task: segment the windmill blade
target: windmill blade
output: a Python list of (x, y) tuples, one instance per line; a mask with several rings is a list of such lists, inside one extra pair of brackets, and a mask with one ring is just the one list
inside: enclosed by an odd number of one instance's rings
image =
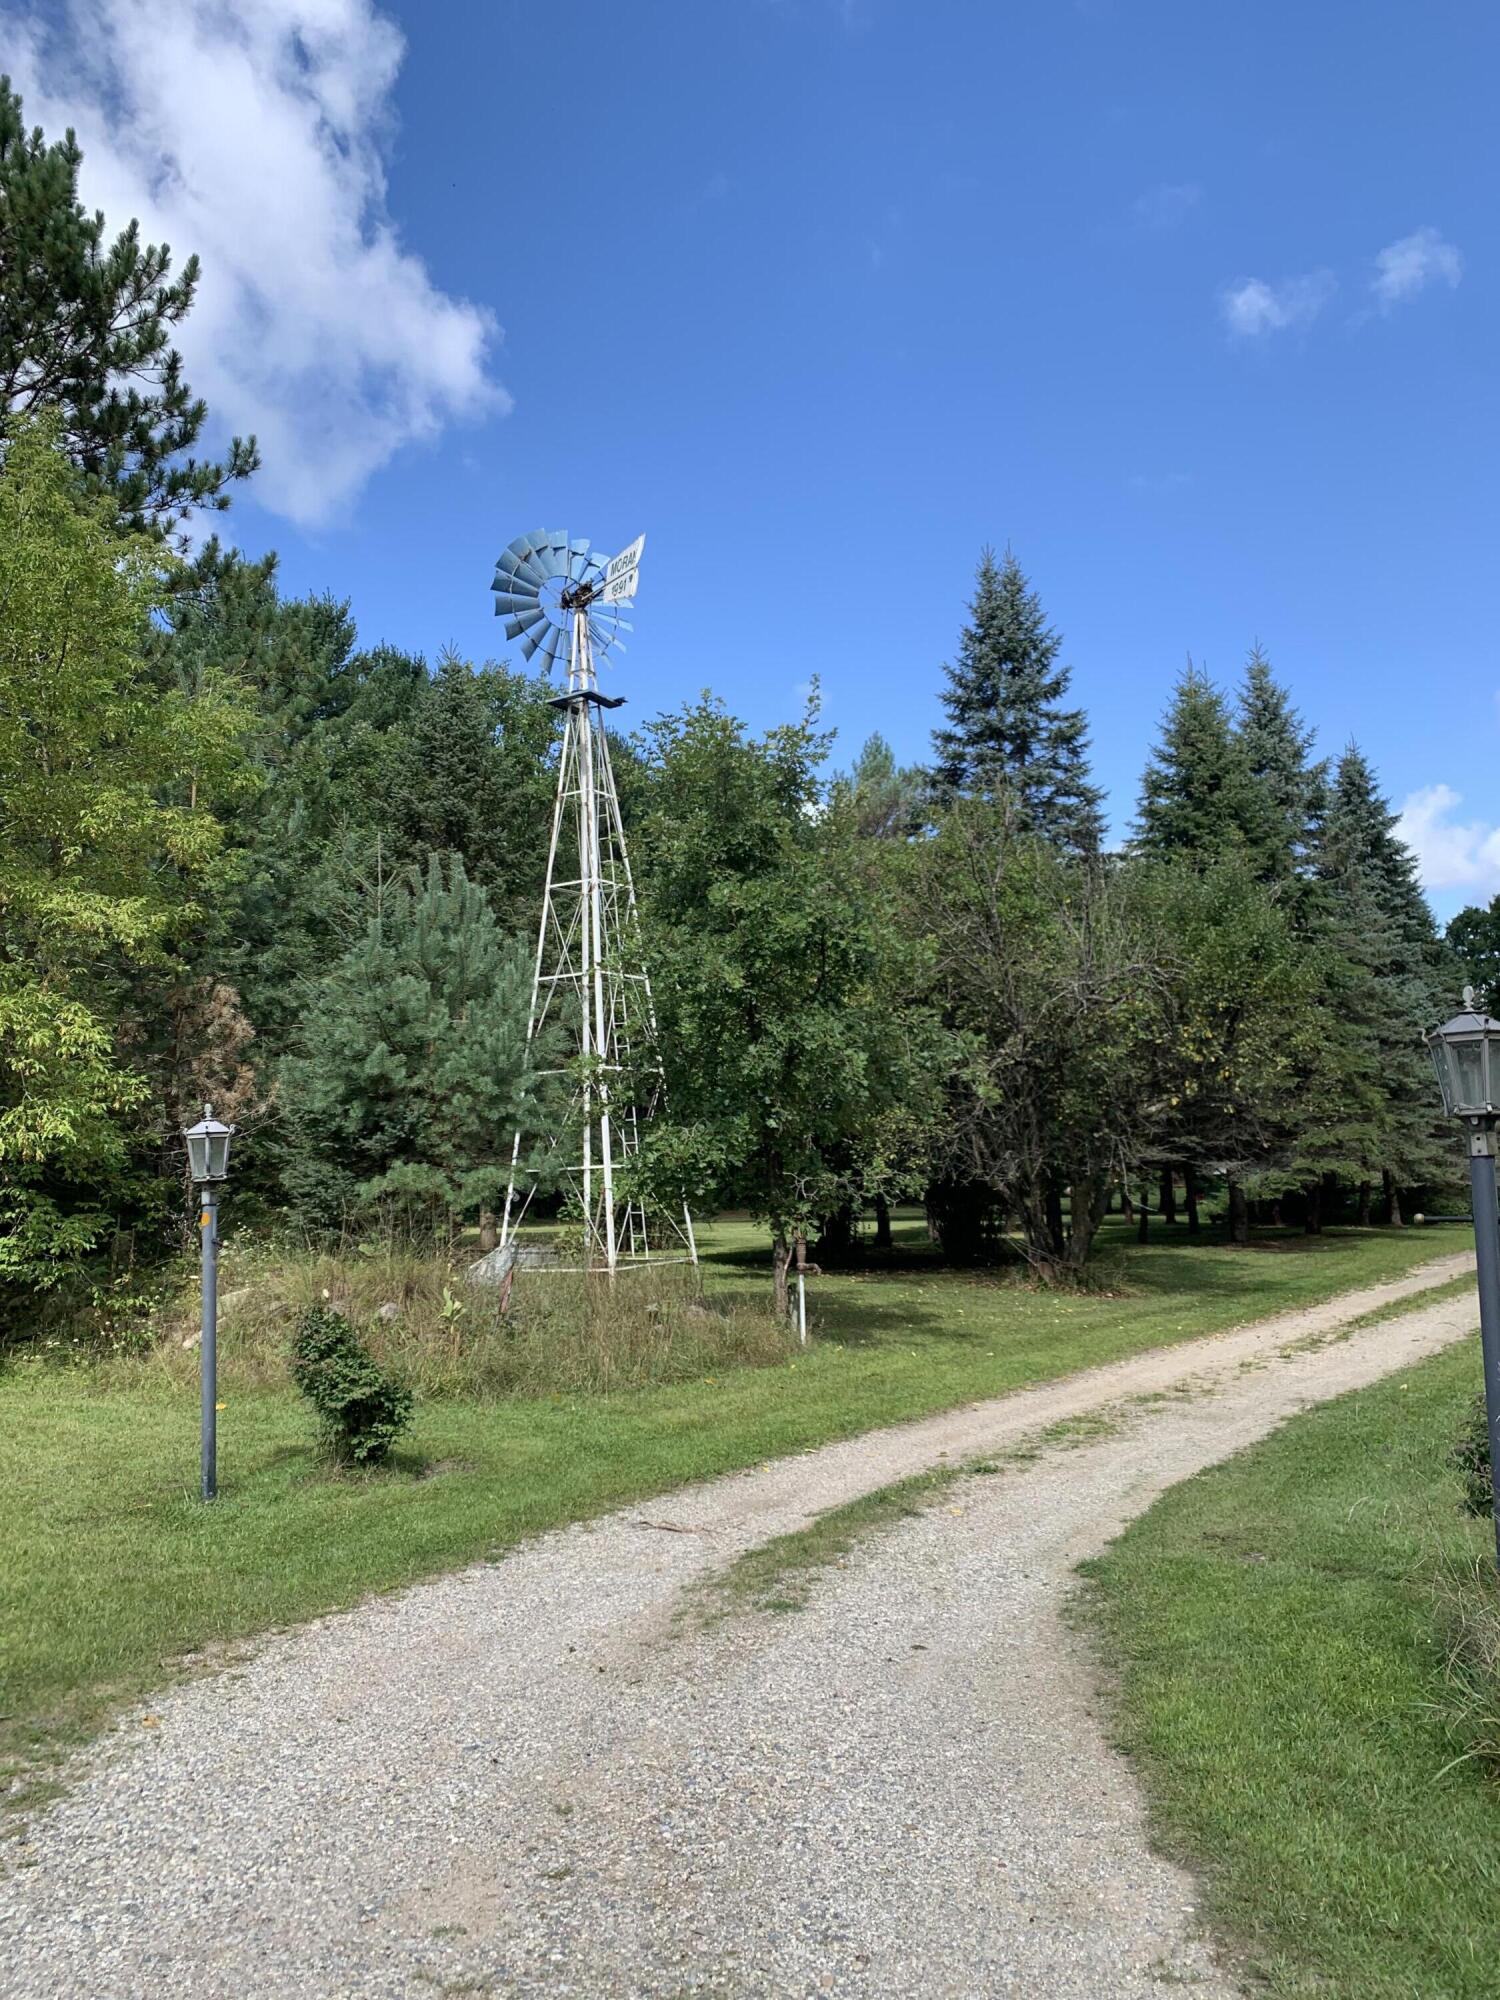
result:
[(536, 626), (545, 622), (546, 614), (539, 607), (508, 620), (504, 628), (504, 634), (507, 640), (514, 640), (529, 632)]
[(544, 579), (527, 571), (498, 568), (492, 582), (492, 589), (535, 599), (538, 594)]
[(506, 549), (497, 560), (497, 575), (536, 581), (536, 576), (534, 551), (529, 550), (519, 553)]
[(539, 655), (544, 668), (550, 670), (556, 663), (558, 652), (563, 640), (562, 628), (551, 624), (539, 648)]
[(506, 580), (493, 586), (497, 601), (510, 610), (519, 610), (528, 606), (537, 606), (539, 593), (528, 587), (518, 587)]

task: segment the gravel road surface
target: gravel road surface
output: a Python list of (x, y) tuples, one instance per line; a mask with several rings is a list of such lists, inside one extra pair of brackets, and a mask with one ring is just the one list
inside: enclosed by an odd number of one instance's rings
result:
[[(1477, 1316), (1468, 1298), (1429, 1305), (1339, 1339), (1351, 1319), (1469, 1267), (1461, 1255), (1328, 1304), (768, 1466), (528, 1543), (508, 1557), (271, 1638), (241, 1667), (167, 1690), (77, 1762), (68, 1793), (0, 1853), (0, 1995), (95, 2000), (426, 2000), (434, 1994), (688, 2000), (688, 1996), (1025, 1996), (1025, 2000), (1227, 2000), (1234, 1990), (1196, 1936), (1191, 1882), (1150, 1853), (1134, 1779), (1102, 1735), (1087, 1659), (1062, 1617), (1072, 1570), (1167, 1487), (1257, 1439), (1294, 1411), (1400, 1368), (1471, 1332)], [(676, 1616), (684, 1595), (739, 1553), (832, 1507), (931, 1465), (1001, 1453), (999, 1473), (970, 1478), (822, 1574), (801, 1612), (743, 1615), (708, 1628)], [(1108, 1411), (1110, 1428), (1006, 1463), (1005, 1450), (1062, 1420)]]

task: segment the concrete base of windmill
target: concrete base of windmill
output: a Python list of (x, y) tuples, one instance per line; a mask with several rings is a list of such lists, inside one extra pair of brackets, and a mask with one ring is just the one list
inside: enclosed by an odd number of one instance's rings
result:
[(556, 1267), (558, 1259), (555, 1249), (550, 1244), (501, 1244), (468, 1266), (466, 1277), (470, 1284), (500, 1286), (512, 1270), (547, 1269)]

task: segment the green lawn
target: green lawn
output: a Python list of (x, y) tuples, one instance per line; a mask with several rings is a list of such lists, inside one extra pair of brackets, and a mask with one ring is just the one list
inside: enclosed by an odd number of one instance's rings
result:
[[(813, 1280), (815, 1342), (784, 1364), (619, 1396), (422, 1404), (407, 1452), (390, 1472), (367, 1478), (333, 1478), (311, 1453), (309, 1413), (289, 1392), (237, 1392), (232, 1338), (222, 1354), (221, 1498), (210, 1508), (196, 1501), (197, 1412), (192, 1386), (142, 1372), (125, 1387), (83, 1367), (13, 1363), (0, 1377), (0, 1674), (0, 1756), (15, 1767), (97, 1725), (113, 1704), (155, 1685), (183, 1653), (290, 1622), (506, 1547), (524, 1535), (709, 1475), (1191, 1337), (1387, 1277), (1468, 1241), (1466, 1229), (1335, 1233), (1316, 1240), (1274, 1239), (1248, 1253), (1189, 1243), (1181, 1229), (1142, 1249), (1115, 1223), (1103, 1242), (1103, 1269), (1118, 1268), (1119, 1290), (1055, 1296), (983, 1276), (945, 1273), (908, 1232), (885, 1271)], [(705, 1231), (708, 1283), (725, 1290), (766, 1283), (758, 1238), (733, 1224)]]
[(1476, 1761), (1452, 1763), (1468, 1746), (1445, 1721), (1445, 1617), (1437, 1602), (1443, 1572), (1493, 1550), (1489, 1527), (1460, 1513), (1458, 1479), (1446, 1462), (1460, 1418), (1481, 1377), (1477, 1342), (1467, 1344), (1294, 1421), (1260, 1446), (1166, 1494), (1087, 1574), (1083, 1605), (1118, 1673), (1118, 1733), (1146, 1780), (1157, 1844), (1196, 1870), (1210, 1926), (1258, 1991), (1303, 2000), (1483, 2000), (1500, 1992), (1500, 1789)]

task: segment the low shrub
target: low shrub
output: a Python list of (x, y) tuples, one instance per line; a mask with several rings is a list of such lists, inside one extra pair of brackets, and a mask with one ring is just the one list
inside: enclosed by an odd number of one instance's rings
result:
[(1465, 1506), (1472, 1515), (1489, 1517), (1493, 1504), (1493, 1482), (1485, 1399), (1482, 1392), (1474, 1398), (1467, 1411), (1452, 1452), (1452, 1459), (1463, 1481)]
[(293, 1344), (291, 1370), (294, 1382), (318, 1412), (320, 1442), (340, 1464), (368, 1467), (381, 1463), (411, 1419), (414, 1398), (409, 1387), (378, 1364), (348, 1319), (329, 1305), (313, 1305), (300, 1316)]

